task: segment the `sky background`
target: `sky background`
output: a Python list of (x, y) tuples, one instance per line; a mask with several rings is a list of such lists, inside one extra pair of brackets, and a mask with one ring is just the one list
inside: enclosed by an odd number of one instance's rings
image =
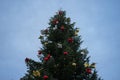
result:
[(27, 57), (31, 58), (37, 61), (38, 61), (37, 55), (37, 51), (41, 46), (40, 42), (38, 38), (40, 34), (40, 30), (48, 27), (48, 23), (51, 16), (52, 17), (59, 9), (66, 10), (67, 14), (67, 16), (71, 18), (72, 22), (76, 22), (76, 23), (75, 27), (79, 27), (80, 29), (80, 33), (78, 34), (82, 35), (82, 40), (84, 40), (84, 42), (82, 46), (83, 48), (87, 47), (89, 52), (91, 62), (96, 62), (97, 64), (97, 69), (99, 76), (100, 76), (105, 80), (120, 80), (120, 75), (119, 77), (120, 69), (120, 61), (119, 63), (120, 57), (120, 5), (120, 1), (118, 0), (0, 0), (0, 80), (18, 80), (23, 76), (27, 69), (24, 60)]

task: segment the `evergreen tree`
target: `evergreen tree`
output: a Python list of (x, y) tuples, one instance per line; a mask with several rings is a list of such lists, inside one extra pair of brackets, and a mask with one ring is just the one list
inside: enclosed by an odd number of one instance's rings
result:
[(80, 28), (74, 28), (75, 23), (71, 23), (71, 19), (68, 17), (66, 17), (66, 12), (61, 10), (60, 10), (52, 17), (51, 18), (49, 23), (49, 27), (47, 29), (41, 30), (41, 34), (39, 38), (41, 42), (42, 46), (43, 47), (39, 50), (38, 51), (38, 57), (40, 60), (41, 61), (37, 62), (29, 58), (26, 58), (25, 61), (26, 64), (28, 69), (27, 72), (24, 77), (23, 77), (19, 80), (102, 80), (102, 79), (98, 77), (97, 72), (95, 67), (95, 63), (91, 63), (91, 65), (89, 61), (88, 50), (86, 49), (81, 49), (81, 47), (80, 46), (83, 41), (81, 40), (81, 36), (78, 35), (79, 29)]

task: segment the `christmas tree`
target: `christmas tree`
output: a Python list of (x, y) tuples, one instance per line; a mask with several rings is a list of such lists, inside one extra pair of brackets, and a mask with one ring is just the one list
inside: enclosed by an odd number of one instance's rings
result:
[(81, 40), (81, 36), (78, 35), (79, 29), (74, 27), (75, 23), (71, 23), (71, 19), (68, 17), (66, 17), (66, 12), (61, 10), (60, 10), (52, 17), (51, 18), (49, 23), (49, 27), (47, 29), (41, 30), (41, 35), (39, 36), (42, 46), (43, 47), (38, 50), (38, 55), (37, 55), (40, 60), (41, 61), (37, 62), (29, 58), (26, 58), (25, 61), (26, 64), (28, 69), (27, 72), (24, 77), (23, 77), (19, 80), (102, 80), (102, 79), (98, 77), (97, 72), (95, 67), (95, 63), (90, 63), (88, 54), (88, 50), (85, 48), (86, 49), (82, 49), (80, 46), (83, 41)]

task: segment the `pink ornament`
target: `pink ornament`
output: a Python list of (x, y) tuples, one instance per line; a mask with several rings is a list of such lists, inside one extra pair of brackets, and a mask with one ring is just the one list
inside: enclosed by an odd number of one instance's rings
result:
[(68, 53), (69, 52), (64, 52), (64, 55), (67, 55)]

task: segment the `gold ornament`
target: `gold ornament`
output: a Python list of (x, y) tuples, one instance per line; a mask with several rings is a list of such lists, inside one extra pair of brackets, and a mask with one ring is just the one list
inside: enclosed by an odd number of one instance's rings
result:
[(44, 42), (44, 45), (47, 45), (48, 43), (49, 42)]
[(89, 67), (89, 65), (86, 61), (84, 64), (85, 67)]
[(78, 32), (75, 32), (75, 36), (78, 36)]
[(34, 73), (33, 74), (36, 78), (38, 76), (39, 77), (40, 76), (40, 72), (37, 70), (32, 72)]
[(79, 32), (79, 28), (78, 29), (77, 27), (76, 32)]
[(76, 66), (76, 63), (72, 63), (73, 66)]

